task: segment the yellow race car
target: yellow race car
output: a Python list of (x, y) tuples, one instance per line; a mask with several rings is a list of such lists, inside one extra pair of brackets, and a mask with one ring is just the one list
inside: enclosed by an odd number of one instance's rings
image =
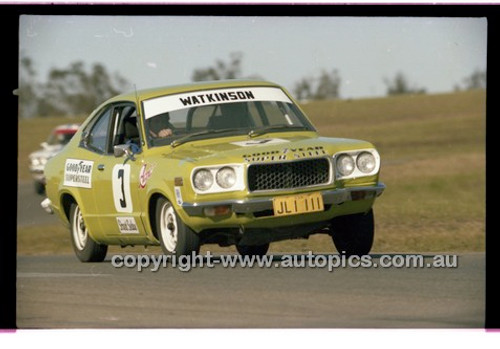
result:
[(105, 260), (108, 245), (161, 245), (164, 253), (179, 256), (197, 253), (202, 244), (235, 245), (242, 255), (263, 255), (267, 253), (270, 242), (305, 237), (315, 233), (330, 234), (338, 251), (350, 255), (369, 254), (374, 238), (374, 222), (372, 206), (385, 187), (379, 180), (380, 156), (372, 144), (359, 140), (321, 137), (299, 106), (285, 89), (267, 81), (239, 81), (233, 80), (194, 84), (139, 91), (115, 97), (102, 104), (88, 118), (65, 148), (47, 162), (45, 169), (47, 198), (41, 204), (49, 212), (55, 212), (70, 228), (74, 251), (82, 262)]

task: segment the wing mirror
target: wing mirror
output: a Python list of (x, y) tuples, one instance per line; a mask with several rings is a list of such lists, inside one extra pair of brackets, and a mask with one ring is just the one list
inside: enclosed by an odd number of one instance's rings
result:
[(134, 153), (132, 149), (132, 145), (130, 144), (118, 144), (120, 145), (115, 145), (113, 148), (114, 156), (117, 157), (121, 157), (126, 156), (127, 158), (125, 162), (130, 159), (134, 161), (135, 161)]

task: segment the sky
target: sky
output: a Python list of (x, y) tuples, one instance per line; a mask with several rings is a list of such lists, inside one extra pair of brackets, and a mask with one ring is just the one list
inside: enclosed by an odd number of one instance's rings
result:
[(428, 93), (448, 92), (476, 70), (486, 71), (487, 18), (407, 17), (294, 17), (178, 16), (57, 16), (22, 15), (20, 19), (19, 47), (21, 56), (29, 56), (33, 61), (38, 80), (44, 82), (51, 68), (67, 68), (72, 62), (83, 61), (89, 69), (93, 63), (103, 63), (110, 72), (118, 72), (129, 81), (139, 89), (189, 83), (195, 69), (214, 66), (217, 60), (229, 61), (231, 52), (242, 52), (242, 73), (243, 77), (256, 76), (278, 83), (292, 92), (295, 84), (304, 77), (318, 77), (322, 71), (337, 70), (341, 79), (340, 98), (359, 98), (385, 96), (387, 87), (383, 79), (393, 79), (397, 72), (403, 72), (412, 86), (426, 89)]

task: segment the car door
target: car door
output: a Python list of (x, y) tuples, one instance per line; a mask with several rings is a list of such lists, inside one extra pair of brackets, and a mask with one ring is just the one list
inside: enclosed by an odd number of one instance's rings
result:
[(74, 188), (77, 201), (84, 215), (85, 223), (96, 239), (100, 240), (103, 233), (100, 218), (101, 212), (95, 203), (96, 191), (99, 191), (100, 185), (97, 179), (98, 172), (97, 165), (107, 148), (109, 128), (111, 123), (112, 115), (112, 108), (109, 106), (105, 106), (97, 112), (90, 122), (85, 127), (83, 131), (78, 150), (65, 160), (65, 174), (64, 185), (70, 187)]
[[(112, 106), (112, 116), (108, 131), (108, 143), (106, 149), (96, 161), (95, 188), (95, 205), (98, 212), (101, 226), (107, 237), (114, 241), (118, 240), (123, 244), (142, 243), (146, 235), (141, 218), (142, 207), (139, 198), (139, 181), (142, 159), (140, 138), (137, 129), (135, 135), (127, 134), (125, 124), (128, 122), (132, 124), (136, 123), (135, 105), (130, 103), (119, 103)], [(113, 153), (113, 146), (126, 143), (133, 144), (137, 153), (132, 157), (115, 157)]]

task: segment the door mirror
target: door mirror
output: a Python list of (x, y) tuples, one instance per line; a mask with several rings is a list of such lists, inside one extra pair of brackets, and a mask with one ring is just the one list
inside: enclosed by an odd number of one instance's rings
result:
[(126, 156), (127, 160), (130, 159), (135, 161), (134, 154), (134, 153), (131, 148), (131, 144), (118, 144), (120, 145), (115, 145), (113, 148), (114, 156), (117, 157), (121, 157)]
[(130, 156), (128, 155), (133, 155), (129, 144), (118, 144), (120, 145), (115, 145), (113, 148), (115, 157), (121, 157), (125, 155)]

